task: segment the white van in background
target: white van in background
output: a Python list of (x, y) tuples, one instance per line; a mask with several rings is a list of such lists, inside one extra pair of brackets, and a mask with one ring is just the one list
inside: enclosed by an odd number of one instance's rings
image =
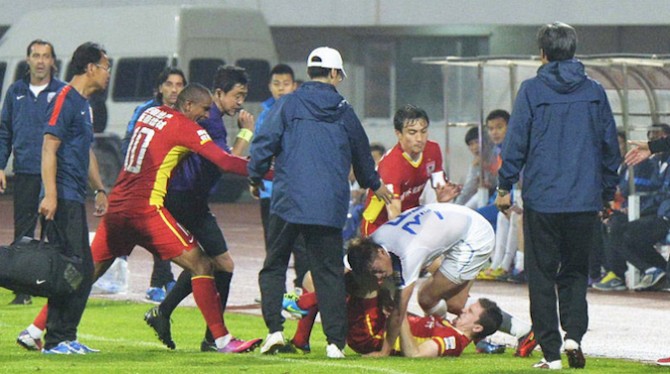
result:
[(14, 23), (0, 41), (0, 90), (3, 99), (9, 85), (27, 72), (26, 47), (34, 39), (44, 39), (52, 43), (56, 51), (59, 78), (68, 82), (72, 74), (68, 70), (69, 60), (75, 48), (84, 42), (91, 41), (102, 44), (107, 51), (112, 63), (110, 83), (106, 91), (91, 98), (94, 115), (94, 129), (96, 133), (95, 151), (99, 161), (105, 185), (112, 185), (121, 167), (120, 142), (135, 107), (152, 97), (157, 75), (167, 66), (176, 66), (184, 71), (189, 82), (199, 82), (210, 88), (216, 68), (224, 63), (245, 67), (250, 77), (249, 94), (246, 105), (254, 113), (258, 114), (261, 102), (270, 96), (268, 89), (269, 70), (277, 61), (277, 55), (269, 28), (259, 10), (211, 6), (180, 6), (158, 5), (154, 6), (137, 6), (55, 9), (47, 9), (28, 13)]

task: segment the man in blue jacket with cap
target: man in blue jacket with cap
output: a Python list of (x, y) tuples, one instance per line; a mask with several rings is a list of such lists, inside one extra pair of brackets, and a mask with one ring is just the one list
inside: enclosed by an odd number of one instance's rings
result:
[(283, 335), (282, 299), (285, 292), (286, 273), (291, 250), (298, 235), (302, 234), (305, 240), (307, 254), (320, 306), (324, 332), (328, 341), (326, 352), (329, 358), (342, 358), (347, 330), (344, 277), (342, 229), (346, 220), (349, 198), (349, 170), (351, 165), (361, 187), (373, 189), (379, 198), (389, 204), (391, 195), (379, 178), (371, 155), (368, 138), (351, 105), (337, 92), (336, 87), (346, 76), (340, 52), (332, 48), (320, 47), (310, 53), (307, 63), (310, 80), (293, 93), (280, 98), (268, 114), (264, 125), (257, 133), (252, 143), (248, 168), (252, 195), (257, 197), (262, 183), (262, 177), (269, 168), (275, 156), (275, 172), (269, 222), (267, 255), (259, 277), (263, 316), (269, 332), (260, 353), (274, 353), (287, 344)]
[(576, 30), (566, 24), (557, 22), (540, 27), (537, 37), (542, 65), (538, 70), (537, 76), (523, 82), (517, 96), (502, 149), (502, 165), (499, 171), (498, 194), (495, 204), (503, 211), (509, 209), (510, 203), (509, 191), (523, 169), (524, 230), (525, 238), (525, 268), (528, 274), (531, 316), (536, 337), (543, 351), (544, 359), (534, 366), (538, 368), (562, 369), (560, 352), (562, 341), (558, 328), (559, 318), (556, 308), (557, 294), (561, 326), (566, 333), (564, 347), (570, 367), (583, 368), (585, 363), (580, 344), (588, 324), (586, 296), (589, 252), (598, 223), (598, 213), (604, 205), (613, 200), (618, 178), (617, 171), (621, 158), (617, 142), (615, 123), (604, 88), (586, 75), (584, 65), (574, 58), (577, 42)]

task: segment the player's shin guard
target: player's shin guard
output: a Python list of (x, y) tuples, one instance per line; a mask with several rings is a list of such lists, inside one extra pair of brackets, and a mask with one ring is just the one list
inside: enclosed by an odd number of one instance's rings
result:
[(315, 302), (308, 310), (308, 314), (298, 321), (298, 324), (296, 332), (292, 340), (293, 344), (299, 347), (308, 347), (313, 326), (315, 322), (316, 316), (318, 312), (318, 306)]
[[(230, 284), (232, 279), (233, 273), (227, 272), (214, 272), (214, 278), (216, 285), (217, 290), (219, 294), (222, 312), (225, 313), (225, 311), (230, 290)], [(205, 340), (213, 343), (214, 339), (210, 330), (206, 328), (205, 336)], [(225, 326), (225, 315), (224, 318), (223, 316)]]
[(223, 322), (222, 313), (219, 295), (216, 290), (214, 279), (210, 276), (194, 276), (192, 280), (193, 295), (196, 303), (202, 314), (215, 340), (228, 334), (228, 331)]
[(32, 325), (38, 329), (44, 331), (46, 328), (48, 313), (48, 304), (45, 304), (38, 314), (34, 320)]

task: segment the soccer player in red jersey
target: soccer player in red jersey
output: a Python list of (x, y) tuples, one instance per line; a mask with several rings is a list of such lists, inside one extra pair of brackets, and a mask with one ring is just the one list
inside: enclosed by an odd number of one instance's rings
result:
[[(199, 245), (192, 235), (181, 226), (163, 206), (168, 182), (172, 171), (183, 157), (194, 151), (212, 162), (224, 171), (246, 176), (246, 160), (226, 153), (214, 144), (206, 131), (194, 122), (207, 116), (212, 103), (211, 92), (200, 84), (190, 84), (178, 95), (176, 109), (163, 106), (148, 109), (139, 118), (133, 134), (122, 170), (110, 195), (108, 213), (101, 222), (91, 246), (95, 268), (95, 279), (103, 275), (116, 257), (130, 254), (135, 245), (139, 245), (165, 259), (169, 259), (193, 274), (192, 285), (194, 298), (212, 333), (218, 351), (224, 353), (238, 353), (252, 350), (260, 344), (260, 338), (243, 342), (232, 337), (223, 322), (221, 306), (212, 273), (212, 263), (199, 249)], [(38, 318), (46, 314), (46, 306)]]
[(460, 192), (460, 186), (446, 182), (444, 178), (442, 154), (438, 143), (428, 140), (429, 119), (427, 113), (421, 108), (410, 105), (406, 105), (395, 113), (393, 122), (398, 142), (381, 160), (378, 166), (378, 172), (389, 190), (393, 193), (393, 201), (384, 209), (384, 203), (374, 197), (373, 192), (369, 193), (366, 202), (361, 225), (361, 232), (364, 237), (371, 235), (378, 227), (397, 216), (402, 212), (415, 207), (419, 205), (419, 200), (427, 182), (431, 179), (431, 185), (435, 190), (438, 202), (448, 202), (455, 198)]

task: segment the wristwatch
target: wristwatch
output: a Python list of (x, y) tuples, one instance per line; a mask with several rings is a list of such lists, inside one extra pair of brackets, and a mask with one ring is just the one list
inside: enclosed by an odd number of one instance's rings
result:
[(499, 197), (504, 197), (510, 193), (510, 191), (508, 190), (502, 189), (499, 187), (497, 187), (496, 190), (498, 194)]

